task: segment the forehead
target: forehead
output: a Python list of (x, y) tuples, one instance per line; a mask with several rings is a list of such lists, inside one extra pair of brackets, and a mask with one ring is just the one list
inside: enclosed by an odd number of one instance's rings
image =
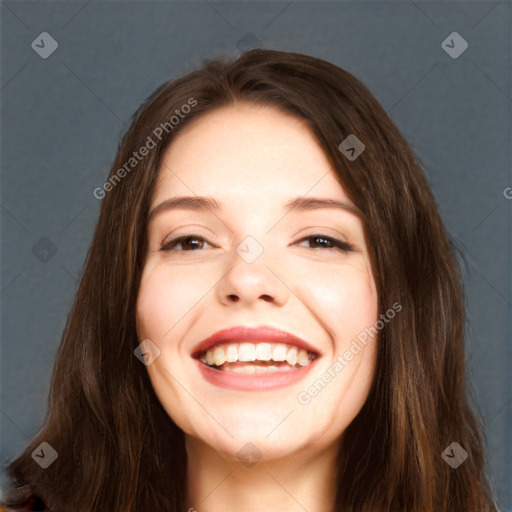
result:
[(203, 115), (181, 130), (164, 153), (155, 192), (155, 202), (171, 195), (188, 194), (222, 196), (226, 199), (247, 196), (269, 198), (281, 195), (288, 197), (305, 195), (310, 191), (317, 195), (321, 194), (342, 199), (347, 199), (322, 148), (314, 136), (306, 121), (271, 106), (250, 105), (243, 103), (219, 108)]

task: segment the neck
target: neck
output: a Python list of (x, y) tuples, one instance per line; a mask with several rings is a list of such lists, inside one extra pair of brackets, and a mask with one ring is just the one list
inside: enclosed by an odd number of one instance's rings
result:
[(248, 462), (222, 455), (200, 440), (187, 435), (186, 440), (187, 455), (188, 507), (200, 512), (264, 512), (276, 510), (283, 512), (306, 510), (310, 512), (326, 512), (334, 509), (336, 486), (336, 467), (337, 443), (312, 454), (305, 449), (284, 458), (269, 460), (259, 460), (252, 465)]

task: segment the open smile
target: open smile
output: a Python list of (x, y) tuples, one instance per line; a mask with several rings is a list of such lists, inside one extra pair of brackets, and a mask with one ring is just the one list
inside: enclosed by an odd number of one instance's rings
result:
[(196, 361), (202, 376), (209, 382), (219, 387), (247, 391), (269, 390), (289, 385), (298, 381), (306, 376), (319, 358), (319, 352), (308, 342), (288, 332), (269, 326), (254, 327), (237, 326), (227, 329), (221, 330), (199, 343), (191, 354)]
[(307, 366), (316, 358), (316, 354), (295, 346), (282, 343), (273, 343), (265, 342), (257, 343), (244, 342), (240, 343), (227, 343), (218, 345), (196, 355), (200, 360), (211, 368), (221, 371), (248, 374), (255, 374), (272, 373), (280, 371), (290, 371)]

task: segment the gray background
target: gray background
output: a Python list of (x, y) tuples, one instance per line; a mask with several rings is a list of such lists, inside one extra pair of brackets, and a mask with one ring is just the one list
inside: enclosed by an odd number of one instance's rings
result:
[[(479, 409), (485, 420), (491, 474), (503, 510), (512, 510), (511, 431), (511, 201), (504, 198), (504, 188), (511, 186), (511, 2), (129, 2), (10, 2), (2, 2), (1, 47), (2, 143), (1, 164), (1, 403), (1, 464), (17, 454), (42, 424), (56, 351), (101, 205), (91, 191), (104, 183), (120, 137), (136, 108), (158, 85), (200, 64), (203, 57), (237, 53), (254, 46), (301, 52), (329, 60), (351, 72), (368, 86), (401, 130), (424, 165), (449, 231), (465, 256), (469, 311), (467, 344), (469, 369)], [(470, 44), (467, 50), (455, 60), (444, 51), (440, 43), (455, 30)], [(30, 46), (43, 31), (49, 32), (60, 46), (48, 59), (42, 59)]]

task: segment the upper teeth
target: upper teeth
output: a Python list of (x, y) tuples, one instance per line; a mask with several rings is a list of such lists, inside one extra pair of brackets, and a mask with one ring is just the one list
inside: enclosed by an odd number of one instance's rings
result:
[(306, 350), (280, 343), (268, 343), (264, 342), (256, 343), (228, 343), (216, 346), (208, 350), (201, 355), (201, 360), (209, 365), (219, 366), (227, 362), (235, 362), (268, 361), (272, 360), (278, 362), (286, 361), (290, 365), (295, 365), (306, 366), (315, 356)]

